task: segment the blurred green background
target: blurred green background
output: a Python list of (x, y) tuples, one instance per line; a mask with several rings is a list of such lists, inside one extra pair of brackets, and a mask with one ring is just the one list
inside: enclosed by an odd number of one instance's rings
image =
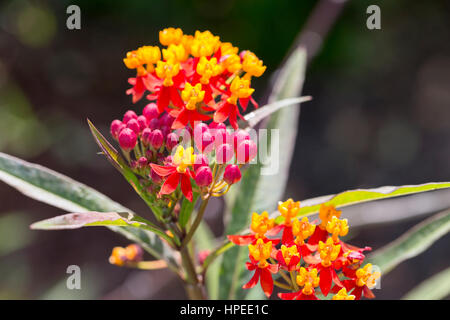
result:
[[(180, 27), (187, 33), (207, 29), (238, 46), (256, 53), (268, 67), (265, 75), (255, 81), (257, 100), (263, 102), (271, 73), (276, 70), (318, 1), (281, 0), (177, 1), (113, 1), (13, 0), (0, 3), (0, 150), (53, 169), (95, 188), (128, 207), (144, 211), (144, 206), (122, 178), (97, 151), (85, 121), (88, 117), (106, 134), (111, 120), (119, 117), (132, 106), (130, 97), (125, 94), (131, 72), (124, 67), (122, 60), (127, 51), (145, 44), (156, 45), (158, 30), (169, 26)], [(348, 2), (309, 68), (303, 93), (315, 98), (302, 108), (299, 132), (287, 195), (299, 200), (349, 189), (450, 180), (450, 4), (447, 0), (424, 1), (376, 1), (354, 0)], [(27, 229), (31, 222), (61, 214), (59, 210), (26, 198), (4, 184), (0, 185), (0, 299), (79, 299), (185, 298), (180, 284), (168, 271), (140, 272), (115, 267), (108, 264), (107, 260), (112, 246), (128, 244), (123, 238), (103, 228), (69, 231), (40, 232)], [(448, 235), (436, 243), (429, 251), (403, 264), (382, 280), (382, 289), (374, 292), (380, 299), (398, 299), (421, 281), (450, 265)], [(369, 245), (376, 249), (391, 241), (421, 220), (416, 216), (393, 224), (373, 223), (355, 230), (352, 241), (357, 245)], [(438, 198), (421, 197), (406, 206), (387, 207), (386, 215), (395, 215), (410, 210), (422, 216), (438, 209), (428, 201), (449, 206), (450, 192), (440, 192)], [(82, 290), (67, 291), (65, 285), (67, 265), (78, 264), (82, 270)], [(366, 28), (366, 7), (377, 3), (381, 8), (382, 29), (371, 31)], [(72, 3), (81, 7), (81, 30), (68, 30), (66, 9)], [(220, 203), (216, 203), (207, 218), (218, 236), (223, 232)], [(134, 109), (139, 110), (146, 104), (142, 100)]]

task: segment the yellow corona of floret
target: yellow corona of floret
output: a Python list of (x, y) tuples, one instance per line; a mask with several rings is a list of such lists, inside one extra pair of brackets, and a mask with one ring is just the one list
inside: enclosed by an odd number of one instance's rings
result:
[(309, 222), (307, 217), (303, 217), (302, 220), (294, 219), (292, 223), (292, 232), (295, 238), (294, 242), (298, 245), (303, 245), (305, 240), (313, 234), (315, 230), (316, 225), (309, 223)]
[(221, 63), (223, 68), (227, 70), (229, 72), (234, 74), (242, 69), (241, 59), (240, 59), (239, 55), (235, 54), (229, 54)]
[(183, 31), (179, 28), (174, 28), (170, 27), (162, 30), (159, 33), (159, 39), (161, 44), (167, 46), (173, 44), (177, 45), (181, 43), (183, 38)]
[(355, 296), (353, 295), (349, 295), (347, 292), (346, 288), (343, 288), (337, 292), (337, 294), (332, 297), (332, 300), (355, 300)]
[(334, 242), (338, 242), (339, 240), (339, 236), (343, 237), (347, 235), (349, 230), (348, 222), (347, 219), (340, 219), (335, 216), (333, 216), (331, 220), (328, 223), (326, 227), (327, 232), (330, 233), (332, 238)]
[(152, 46), (144, 46), (139, 48), (138, 49), (136, 55), (142, 64), (146, 64), (148, 73), (149, 72), (153, 72), (154, 70), (154, 64), (156, 64), (161, 58), (161, 52), (159, 48), (160, 47)]
[(188, 59), (189, 55), (185, 48), (182, 44), (174, 45), (176, 44), (170, 44), (167, 49), (162, 49), (164, 61), (165, 60), (171, 62), (171, 63), (184, 62)]
[(191, 49), (194, 38), (192, 35), (183, 35), (181, 42), (181, 43), (185, 49), (187, 54), (191, 54)]
[(303, 287), (302, 292), (302, 293), (306, 295), (310, 295), (314, 293), (314, 288), (319, 286), (320, 281), (320, 277), (318, 275), (318, 271), (315, 267), (309, 271), (303, 267), (301, 267), (299, 273), (296, 278), (296, 281), (299, 286)]
[(362, 286), (366, 285), (369, 289), (373, 288), (376, 284), (376, 280), (381, 276), (380, 272), (372, 272), (372, 266), (370, 263), (361, 268), (356, 271), (356, 275), (357, 279), (356, 281), (356, 285), (361, 287)]
[(109, 258), (109, 262), (114, 265), (121, 266), (123, 266), (126, 260), (126, 252), (125, 248), (121, 247), (114, 247), (112, 251), (111, 255)]
[(264, 238), (267, 231), (273, 228), (274, 226), (274, 219), (269, 219), (268, 212), (264, 211), (266, 212), (262, 212), (259, 216), (255, 211), (252, 215), (252, 218), (250, 228), (255, 234), (256, 239), (257, 238)]
[(195, 162), (195, 158), (194, 149), (191, 147), (184, 149), (183, 146), (178, 146), (174, 155), (172, 159), (173, 163), (176, 167), (177, 171), (180, 173), (185, 173), (187, 168), (187, 167), (192, 166)]
[(325, 230), (328, 223), (334, 216), (338, 218), (340, 217), (341, 213), (341, 211), (337, 210), (336, 209), (334, 205), (328, 205), (322, 204), (319, 210), (319, 217), (321, 221), (321, 224), (319, 225), (322, 230)]
[(247, 98), (254, 92), (254, 88), (250, 88), (250, 80), (241, 78), (237, 75), (233, 80), (230, 86), (231, 95), (228, 99), (227, 101), (232, 104), (237, 104), (237, 99), (243, 98)]
[(267, 267), (268, 263), (266, 260), (270, 258), (272, 249), (272, 242), (270, 241), (266, 243), (261, 239), (258, 239), (255, 245), (250, 244), (248, 247), (249, 248), (249, 252), (253, 259), (259, 262), (258, 267), (263, 268)]
[(202, 102), (204, 98), (205, 94), (205, 91), (201, 90), (203, 86), (199, 83), (194, 86), (193, 87), (190, 83), (186, 82), (185, 87), (181, 94), (182, 99), (186, 102), (186, 109), (191, 110), (195, 110), (197, 106), (197, 103)]
[(295, 202), (291, 199), (286, 200), (288, 201), (283, 202), (279, 202), (278, 206), (278, 210), (285, 220), (284, 224), (287, 226), (291, 226), (291, 220), (295, 217), (296, 217), (300, 209), (300, 203), (299, 201)]
[(319, 241), (318, 247), (318, 251), (320, 255), (321, 261), (322, 266), (327, 267), (331, 266), (332, 262), (336, 260), (339, 254), (341, 249), (341, 245), (335, 245), (332, 239), (333, 238), (328, 238), (326, 242)]
[(242, 67), (243, 69), (246, 73), (245, 78), (251, 78), (252, 76), (259, 77), (265, 72), (267, 66), (263, 66), (263, 61), (259, 59), (258, 58), (253, 52), (249, 51), (245, 51), (243, 58)]
[(199, 75), (201, 75), (200, 82), (203, 84), (208, 84), (211, 77), (213, 77), (219, 75), (222, 71), (222, 67), (217, 63), (217, 59), (215, 58), (207, 59), (206, 57), (202, 56), (198, 62), (196, 70)]
[(225, 43), (221, 43), (220, 48), (221, 52), (221, 56), (233, 55), (237, 55), (239, 51), (239, 49), (238, 48), (233, 46), (232, 43), (228, 42), (223, 42)]
[(194, 38), (191, 45), (191, 54), (195, 57), (210, 56), (216, 52), (220, 45), (220, 39), (218, 36), (214, 36), (210, 31), (203, 31), (205, 32), (196, 31)]
[(177, 75), (179, 73), (180, 69), (180, 65), (177, 63), (173, 63), (169, 61), (157, 61), (157, 66), (155, 70), (157, 75), (159, 78), (164, 79), (163, 81), (163, 85), (166, 86), (171, 86), (174, 84), (173, 81), (173, 77)]
[(295, 256), (299, 257), (299, 253), (296, 245), (290, 246), (292, 247), (287, 247), (284, 245), (281, 246), (281, 251), (286, 264), (289, 264), (292, 258)]

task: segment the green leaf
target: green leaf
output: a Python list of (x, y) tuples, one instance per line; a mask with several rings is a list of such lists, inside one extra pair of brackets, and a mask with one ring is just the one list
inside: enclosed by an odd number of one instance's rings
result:
[(435, 300), (444, 299), (450, 295), (450, 267), (434, 275), (421, 283), (416, 287), (407, 293), (402, 299), (405, 300)]
[[(417, 185), (393, 186), (387, 186), (371, 189), (360, 189), (348, 191), (333, 195), (328, 195), (301, 201), (301, 207), (298, 216), (304, 216), (311, 215), (318, 212), (321, 204), (325, 203), (328, 204), (333, 204), (337, 207), (343, 207), (365, 202), (407, 195), (441, 189), (450, 188), (450, 182), (438, 182), (436, 183), (428, 183)], [(283, 218), (275, 211), (272, 215), (272, 217), (277, 216), (276, 221), (278, 223), (282, 222)]]
[(43, 220), (32, 224), (30, 227), (35, 230), (53, 230), (76, 229), (83, 227), (94, 226), (117, 226), (122, 227), (126, 226), (151, 231), (157, 234), (171, 243), (171, 238), (155, 225), (152, 223), (138, 216), (128, 213), (104, 212), (84, 212), (82, 213), (71, 213)]
[[(277, 172), (273, 174), (261, 174), (268, 169), (272, 163), (263, 164), (259, 162), (251, 165), (245, 172), (238, 188), (233, 187), (232, 197), (227, 198), (228, 213), (225, 217), (226, 221), (226, 234), (234, 234), (249, 226), (252, 211), (271, 211), (275, 209), (278, 202), (283, 196), (288, 177), (289, 170), (297, 133), (297, 124), (300, 110), (298, 106), (280, 109), (271, 115), (267, 126), (268, 132), (268, 149), (270, 153), (271, 129), (277, 129), (279, 134), (279, 147), (270, 157), (277, 157), (279, 164)], [(222, 260), (220, 275), (221, 282), (219, 298), (224, 299), (243, 299), (247, 293), (241, 287), (250, 275), (245, 268), (245, 262), (248, 257), (247, 248), (235, 246), (226, 252)], [(303, 48), (299, 48), (290, 56), (285, 66), (279, 72), (274, 82), (275, 86), (269, 98), (269, 103), (298, 96), (303, 83), (306, 63), (306, 53)], [(278, 154), (281, 149), (283, 154)], [(261, 289), (261, 297), (263, 297)]]
[[(61, 174), (39, 165), (30, 163), (0, 152), (0, 180), (11, 186), (30, 198), (46, 203), (50, 205), (69, 212), (83, 212), (87, 211), (108, 212), (128, 212), (132, 213), (131, 209), (126, 208), (95, 190), (85, 185), (75, 181)], [(139, 243), (143, 248), (158, 259), (165, 259), (170, 267), (175, 270), (177, 265), (173, 256), (173, 252), (167, 244), (159, 237), (153, 233), (145, 230), (127, 227), (123, 227), (109, 226), (110, 229), (123, 235), (131, 241)]]
[(370, 263), (379, 267), (384, 275), (392, 270), (401, 263), (406, 260), (416, 256), (423, 252), (428, 248), (436, 241), (450, 231), (450, 209), (439, 213), (423, 221), (389, 244), (370, 255), (368, 259)]
[(192, 202), (185, 198), (183, 200), (182, 205), (179, 216), (179, 223), (182, 228), (185, 228), (194, 209), (195, 203), (196, 203), (199, 196), (199, 194), (194, 192), (193, 196), (193, 200)]
[(106, 157), (112, 164), (125, 178), (130, 184), (138, 195), (143, 199), (155, 215), (157, 219), (161, 220), (162, 212), (160, 208), (155, 204), (155, 200), (153, 196), (149, 194), (146, 190), (141, 184), (138, 178), (129, 167), (126, 162), (123, 158), (117, 151), (96, 128), (88, 118), (88, 124), (90, 128), (92, 134), (96, 142)]

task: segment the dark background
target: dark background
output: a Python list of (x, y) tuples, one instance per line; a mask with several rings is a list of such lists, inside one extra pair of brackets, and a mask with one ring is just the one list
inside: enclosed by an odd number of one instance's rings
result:
[[(261, 100), (268, 87), (270, 75), (277, 68), (318, 1), (279, 0), (191, 1), (31, 1), (3, 1), (0, 5), (0, 150), (53, 169), (95, 188), (121, 203), (138, 211), (145, 207), (117, 172), (97, 152), (85, 120), (90, 119), (106, 134), (111, 120), (119, 117), (132, 106), (130, 97), (126, 95), (127, 78), (133, 75), (121, 62), (126, 52), (144, 44), (156, 45), (158, 31), (169, 26), (180, 27), (187, 33), (207, 29), (242, 49), (250, 49), (260, 57), (268, 67), (265, 75), (255, 81), (257, 100)], [(374, 1), (350, 0), (308, 69), (303, 93), (315, 98), (302, 108), (299, 132), (286, 195), (297, 199), (304, 199), (349, 189), (450, 180), (450, 3), (444, 0), (426, 1)], [(60, 210), (26, 198), (4, 184), (0, 184), (0, 299), (22, 298), (31, 299), (58, 298), (184, 298), (184, 291), (168, 271), (138, 272), (108, 265), (107, 259), (113, 246), (127, 244), (126, 240), (103, 228), (58, 232), (29, 231), (28, 226), (31, 222), (61, 214)], [(429, 251), (403, 264), (383, 279), (382, 289), (375, 292), (381, 299), (398, 299), (421, 281), (450, 265), (448, 235), (436, 243)], [(394, 224), (378, 224), (359, 228), (352, 241), (358, 245), (369, 245), (376, 249), (394, 239), (421, 219), (414, 218)], [(71, 263), (82, 267), (82, 290), (70, 291), (65, 288), (66, 269)], [(381, 8), (382, 29), (371, 31), (366, 28), (366, 7), (377, 3)], [(66, 29), (66, 9), (71, 3), (81, 7), (82, 23), (81, 30)], [(208, 212), (208, 220), (218, 234), (223, 230), (221, 219), (213, 212)], [(133, 108), (138, 112), (146, 103), (142, 102)], [(441, 193), (443, 197), (450, 198), (450, 193)]]

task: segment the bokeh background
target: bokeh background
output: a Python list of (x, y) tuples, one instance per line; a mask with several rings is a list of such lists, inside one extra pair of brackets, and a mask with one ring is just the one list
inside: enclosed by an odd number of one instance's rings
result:
[[(180, 27), (187, 33), (207, 29), (240, 47), (254, 51), (268, 67), (266, 74), (255, 81), (257, 99), (263, 101), (271, 74), (278, 67), (318, 1), (278, 0), (113, 1), (13, 0), (0, 3), (0, 151), (49, 167), (97, 189), (121, 203), (138, 211), (146, 209), (122, 178), (98, 152), (85, 122), (88, 117), (106, 134), (110, 122), (132, 107), (130, 97), (126, 95), (127, 78), (133, 74), (123, 66), (122, 59), (127, 51), (145, 44), (157, 44), (157, 31), (168, 26)], [(314, 100), (302, 107), (298, 137), (286, 195), (301, 199), (363, 187), (410, 184), (450, 180), (450, 4), (447, 0), (424, 1), (378, 1), (352, 0), (347, 3), (320, 50), (309, 66), (303, 93), (314, 96)], [(61, 214), (59, 210), (27, 198), (0, 182), (0, 299), (109, 299), (172, 299), (185, 297), (179, 282), (167, 271), (143, 272), (114, 267), (107, 262), (112, 246), (128, 244), (122, 237), (102, 228), (47, 232), (30, 231), (28, 225), (35, 221)], [(356, 229), (352, 235), (355, 245), (371, 245), (375, 250), (391, 241), (429, 214), (449, 205), (450, 193), (445, 191), (402, 201), (384, 202), (349, 209), (350, 224), (362, 224), (364, 219), (375, 222)], [(382, 289), (375, 292), (380, 299), (398, 299), (421, 281), (450, 265), (448, 236), (438, 241), (425, 253), (402, 264), (382, 280)], [(82, 267), (82, 290), (66, 290), (66, 267), (72, 263)], [(371, 31), (366, 28), (366, 7), (377, 3), (381, 8), (382, 29)], [(81, 7), (82, 23), (81, 30), (68, 30), (66, 9), (72, 3)], [(206, 216), (218, 236), (223, 231), (220, 202)], [(407, 215), (414, 213), (413, 217), (392, 223), (380, 221)], [(144, 106), (142, 101), (135, 110)]]

